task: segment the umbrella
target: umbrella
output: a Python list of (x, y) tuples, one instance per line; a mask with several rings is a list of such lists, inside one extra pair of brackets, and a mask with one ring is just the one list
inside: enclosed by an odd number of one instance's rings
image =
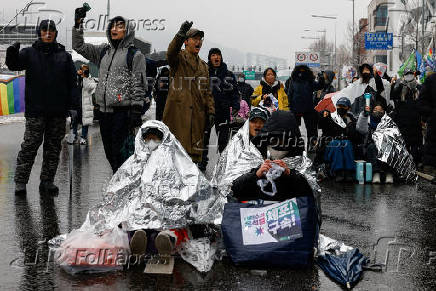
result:
[(363, 271), (363, 267), (367, 264), (368, 259), (359, 252), (359, 249), (356, 248), (340, 255), (332, 255), (327, 253), (323, 255), (319, 255), (317, 259), (317, 263), (327, 276), (331, 278), (349, 289), (359, 281), (361, 277)]

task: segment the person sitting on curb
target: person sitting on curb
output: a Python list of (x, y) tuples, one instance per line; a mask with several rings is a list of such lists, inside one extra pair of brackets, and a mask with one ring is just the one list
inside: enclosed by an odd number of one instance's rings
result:
[[(298, 127), (293, 113), (286, 111), (277, 111), (272, 114), (270, 118), (263, 127), (260, 133), (254, 142), (265, 158), (263, 164), (242, 175), (235, 179), (232, 186), (233, 196), (240, 201), (252, 200), (283, 201), (294, 197), (306, 195), (312, 191), (310, 186), (305, 178), (294, 170), (291, 170), (283, 159), (287, 157), (293, 157), (302, 154), (304, 147), (304, 141), (300, 144), (301, 134)], [(275, 181), (277, 192), (271, 196), (262, 191), (258, 184), (259, 180), (265, 179), (265, 176), (275, 164), (282, 168), (283, 172)]]
[(349, 99), (345, 97), (341, 97), (336, 103), (337, 111), (332, 113), (326, 110), (322, 112), (319, 121), (319, 128), (322, 129), (322, 141), (330, 139), (326, 145), (319, 147), (316, 159), (320, 160), (323, 159), (330, 167), (330, 174), (336, 178), (336, 182), (341, 182), (345, 181), (349, 182), (353, 181), (354, 172), (355, 168), (354, 157), (355, 156), (353, 147), (355, 143), (356, 137), (355, 131), (356, 125), (356, 120), (353, 115), (349, 112), (351, 108), (351, 103)]
[(372, 136), (383, 117), (386, 114), (384, 104), (381, 102), (376, 102), (372, 110), (372, 112), (369, 106), (365, 106), (365, 111), (360, 113), (357, 123), (356, 128), (357, 131), (364, 136), (364, 156), (366, 161), (372, 163), (373, 175), (372, 183), (377, 184), (382, 182), (381, 175), (385, 173), (385, 184), (392, 184), (394, 181), (393, 171), (387, 164), (382, 162), (377, 159), (378, 154), (378, 150)]

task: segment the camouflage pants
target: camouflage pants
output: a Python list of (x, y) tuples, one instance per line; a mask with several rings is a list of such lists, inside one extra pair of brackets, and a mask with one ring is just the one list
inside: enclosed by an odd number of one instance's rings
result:
[(24, 140), (21, 145), (21, 149), (17, 158), (17, 165), (15, 175), (15, 182), (20, 183), (27, 184), (36, 155), (39, 148), (43, 141), (43, 161), (40, 179), (42, 180), (53, 181), (57, 170), (61, 148), (61, 142), (65, 134), (66, 121), (64, 117), (27, 117), (25, 127)]

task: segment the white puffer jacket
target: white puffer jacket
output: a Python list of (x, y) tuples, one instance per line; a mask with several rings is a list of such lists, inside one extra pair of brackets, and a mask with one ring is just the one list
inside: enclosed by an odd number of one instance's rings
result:
[(82, 99), (82, 124), (83, 126), (92, 125), (94, 116), (93, 110), (94, 108), (92, 100), (92, 95), (95, 91), (97, 84), (94, 80), (93, 78), (89, 77), (87, 78), (83, 78)]

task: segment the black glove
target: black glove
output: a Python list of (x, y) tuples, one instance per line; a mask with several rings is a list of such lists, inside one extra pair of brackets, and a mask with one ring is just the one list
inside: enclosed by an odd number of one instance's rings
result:
[(15, 54), (18, 54), (20, 49), (20, 43), (18, 42), (13, 43), (11, 46), (10, 45), (7, 49), (7, 53), (9, 54), (11, 53)]
[(208, 127), (209, 129), (213, 127), (215, 122), (215, 115), (213, 114), (209, 114), (208, 117)]
[(192, 26), (193, 24), (193, 22), (185, 21), (181, 26), (179, 31), (178, 34), (179, 35), (183, 37), (186, 37), (186, 34)]
[(77, 29), (80, 27), (83, 22), (83, 20), (86, 16), (87, 9), (83, 8), (85, 7), (80, 7), (75, 9), (75, 23), (74, 27)]
[(130, 108), (129, 117), (129, 128), (134, 128), (138, 127), (142, 125), (142, 106), (141, 106), (135, 105), (137, 106), (133, 106)]

